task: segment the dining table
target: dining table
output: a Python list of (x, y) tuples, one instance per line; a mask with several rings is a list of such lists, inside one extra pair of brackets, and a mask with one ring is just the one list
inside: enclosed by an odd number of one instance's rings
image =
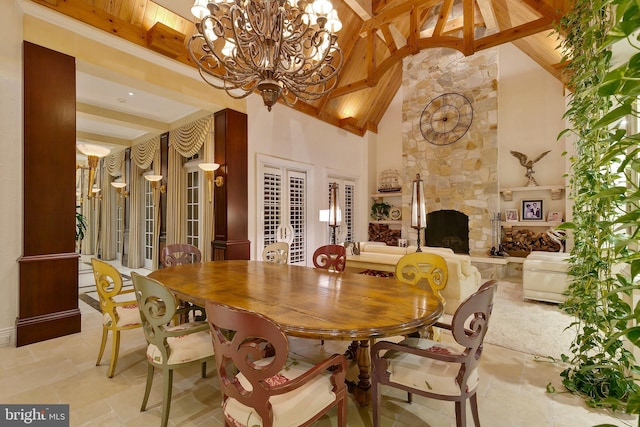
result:
[(201, 306), (208, 300), (234, 307), (259, 313), (272, 319), (289, 336), (309, 339), (359, 341), (356, 351), (356, 361), (359, 370), (358, 381), (349, 385), (355, 399), (362, 407), (371, 403), (370, 379), (371, 359), (369, 345), (371, 340), (400, 335), (406, 335), (432, 325), (443, 313), (442, 303), (427, 290), (390, 278), (384, 278), (363, 274), (344, 272), (336, 272), (304, 266), (245, 260), (225, 260), (179, 265), (154, 271), (148, 275), (163, 284), (175, 294), (177, 298)]

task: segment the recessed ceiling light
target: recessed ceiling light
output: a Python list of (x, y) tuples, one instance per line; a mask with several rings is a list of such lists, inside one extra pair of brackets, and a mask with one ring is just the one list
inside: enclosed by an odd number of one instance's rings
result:
[(132, 92), (128, 92), (129, 97), (130, 96), (134, 96), (134, 93)]
[(127, 99), (123, 98), (118, 98), (117, 100), (121, 103), (126, 103), (127, 101)]

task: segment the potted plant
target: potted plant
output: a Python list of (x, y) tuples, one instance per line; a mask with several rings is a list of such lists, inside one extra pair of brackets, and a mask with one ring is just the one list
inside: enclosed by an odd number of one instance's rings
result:
[(80, 206), (76, 206), (76, 231), (75, 238), (76, 242), (80, 242), (84, 237), (87, 227), (86, 222), (86, 218), (77, 210), (82, 207)]
[(371, 213), (370, 215), (372, 219), (379, 220), (387, 219), (391, 208), (390, 204), (383, 201), (377, 201), (372, 204), (371, 209)]

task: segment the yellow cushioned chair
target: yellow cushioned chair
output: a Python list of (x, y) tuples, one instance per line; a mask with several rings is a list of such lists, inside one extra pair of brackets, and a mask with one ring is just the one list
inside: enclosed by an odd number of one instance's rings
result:
[(206, 378), (206, 362), (214, 360), (213, 349), (208, 324), (203, 321), (194, 321), (173, 326), (169, 325), (174, 316), (184, 314), (188, 317), (188, 308), (179, 309), (175, 296), (164, 286), (160, 282), (133, 272), (132, 277), (137, 301), (143, 325), (144, 334), (148, 343), (146, 354), (148, 362), (146, 388), (142, 404), (141, 411), (145, 411), (152, 384), (155, 367), (163, 372), (163, 400), (161, 426), (167, 427), (171, 401), (173, 369), (179, 368), (195, 364), (202, 364), (202, 377)]
[(109, 331), (112, 331), (112, 347), (110, 363), (107, 374), (109, 378), (113, 377), (119, 353), (120, 331), (138, 328), (142, 326), (137, 303), (132, 294), (127, 299), (126, 295), (132, 293), (134, 289), (124, 290), (122, 276), (115, 267), (103, 261), (93, 258), (92, 265), (101, 311), (103, 315), (103, 330), (102, 339), (96, 366), (99, 365), (105, 349)]

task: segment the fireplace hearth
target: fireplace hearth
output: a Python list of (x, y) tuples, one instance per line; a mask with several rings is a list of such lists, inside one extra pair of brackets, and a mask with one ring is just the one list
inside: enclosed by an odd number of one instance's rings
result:
[(427, 215), (427, 225), (425, 231), (425, 246), (438, 247), (446, 247), (451, 249), (456, 253), (469, 254), (469, 223), (468, 216), (461, 212), (454, 210), (440, 210), (432, 212)]

